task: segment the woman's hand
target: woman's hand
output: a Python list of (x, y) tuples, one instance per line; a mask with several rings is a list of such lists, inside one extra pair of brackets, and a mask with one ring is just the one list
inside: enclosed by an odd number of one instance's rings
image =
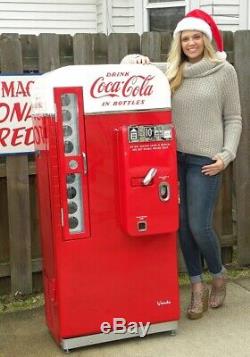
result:
[(217, 174), (223, 170), (225, 166), (223, 161), (220, 157), (216, 156), (215, 155), (212, 159), (216, 161), (212, 164), (206, 165), (202, 167), (202, 170), (201, 170), (204, 175), (212, 176)]
[(122, 59), (121, 64), (150, 64), (150, 59), (146, 56), (145, 56), (138, 54), (129, 54), (131, 55), (127, 55)]
[(136, 64), (149, 64), (150, 62), (149, 58), (146, 56), (141, 55), (139, 56), (134, 60), (136, 60)]

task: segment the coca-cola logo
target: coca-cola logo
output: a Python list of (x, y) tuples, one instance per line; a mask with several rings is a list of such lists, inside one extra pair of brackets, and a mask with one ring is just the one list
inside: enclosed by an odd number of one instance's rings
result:
[(153, 86), (152, 81), (155, 76), (149, 75), (145, 76), (141, 75), (134, 75), (124, 80), (120, 80), (112, 81), (102, 76), (97, 78), (93, 83), (90, 89), (90, 93), (91, 97), (95, 98), (110, 97), (137, 97), (135, 96), (143, 97), (152, 95), (153, 91)]

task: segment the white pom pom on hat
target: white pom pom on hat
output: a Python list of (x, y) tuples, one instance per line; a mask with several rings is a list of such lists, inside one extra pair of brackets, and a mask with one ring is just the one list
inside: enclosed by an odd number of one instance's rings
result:
[(186, 16), (178, 23), (173, 35), (175, 37), (177, 33), (188, 30), (196, 30), (201, 32), (205, 34), (211, 42), (213, 38), (217, 48), (217, 57), (222, 60), (225, 59), (227, 55), (224, 51), (223, 40), (221, 36), (220, 32), (215, 22), (211, 16), (207, 13), (199, 9), (195, 9), (186, 14)]

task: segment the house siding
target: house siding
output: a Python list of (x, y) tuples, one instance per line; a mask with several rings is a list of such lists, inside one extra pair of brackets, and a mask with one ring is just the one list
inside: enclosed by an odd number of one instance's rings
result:
[(135, 0), (112, 0), (112, 24), (111, 28), (112, 32), (135, 32)]
[[(147, 3), (145, 0), (45, 0), (6, 0), (0, 3), (0, 33), (7, 33), (33, 34), (46, 33), (61, 33), (74, 34), (79, 32), (88, 33), (102, 32), (107, 34), (112, 33), (121, 33), (136, 32), (141, 33), (148, 30), (149, 26), (146, 7)], [(212, 15), (221, 30), (235, 31), (239, 29), (250, 28), (250, 8), (248, 0), (190, 0), (186, 2), (186, 12), (194, 8), (200, 8)]]
[(239, 15), (240, 13), (240, 0), (218, 0), (214, 1), (210, 0), (200, 0), (200, 8), (205, 11), (212, 15), (221, 30), (235, 31), (239, 29), (240, 19)]
[(97, 15), (96, 0), (29, 0), (22, 1), (20, 0), (7, 0), (9, 1), (0, 2), (0, 33), (7, 33), (33, 34), (46, 33), (62, 33), (73, 34), (79, 32), (97, 32)]
[(105, 32), (104, 15), (105, 15), (104, 12), (105, 11), (104, 2), (103, 0), (97, 0), (96, 4), (97, 20), (97, 32)]

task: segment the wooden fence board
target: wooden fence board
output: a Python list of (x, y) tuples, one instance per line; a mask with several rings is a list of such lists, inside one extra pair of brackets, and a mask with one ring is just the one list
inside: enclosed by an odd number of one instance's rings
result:
[(36, 175), (29, 175), (30, 200), (30, 225), (32, 234), (31, 239), (31, 254), (32, 258), (39, 258), (41, 255), (40, 237), (39, 226), (39, 218), (38, 209), (37, 205), (38, 203), (36, 199), (37, 195), (36, 179)]
[(86, 64), (84, 65), (94, 64), (94, 37), (90, 34), (84, 33), (74, 34), (73, 42), (74, 60), (74, 64), (78, 65), (79, 64)]
[(151, 62), (160, 62), (161, 60), (161, 34), (158, 32), (147, 32), (142, 34), (141, 39), (141, 53), (146, 56), (150, 57)]
[(160, 60), (161, 62), (165, 62), (167, 61), (167, 57), (170, 49), (170, 45), (172, 37), (172, 32), (170, 31), (165, 31), (167, 32), (162, 32), (160, 33), (161, 37), (161, 45), (160, 56)]
[[(7, 277), (11, 275), (11, 273), (10, 264), (5, 262), (6, 263), (1, 263), (0, 261), (0, 278), (5, 277)], [(34, 273), (41, 272), (42, 268), (42, 259), (40, 258), (34, 258), (31, 260), (32, 272)], [(1, 294), (1, 289), (0, 291), (0, 296)]]
[(227, 54), (227, 60), (231, 63), (233, 64), (234, 60), (234, 37), (233, 32), (229, 31), (224, 31), (223, 34), (224, 49)]
[[(31, 247), (30, 217), (29, 196), (28, 159), (26, 155), (15, 155), (7, 157), (6, 162), (7, 186), (9, 224), (10, 254), (11, 286), (12, 295), (18, 292), (25, 294), (32, 293)], [(21, 74), (23, 70), (22, 51), (20, 40), (17, 34), (5, 34), (0, 37), (1, 65), (2, 73), (8, 73)]]
[(250, 45), (249, 47), (250, 39), (250, 31), (237, 31), (235, 35), (234, 44), (234, 64), (238, 74), (243, 122), (243, 129), (239, 147), (235, 164), (236, 192), (237, 218), (237, 233), (239, 264), (244, 265), (250, 265), (250, 221), (249, 217), (250, 207), (250, 132), (250, 102), (249, 98), (250, 88)]
[(129, 49), (128, 38), (126, 34), (111, 33), (108, 38), (108, 63), (111, 64), (116, 64), (120, 63), (123, 57), (129, 53)]
[(27, 155), (9, 156), (6, 163), (7, 172), (7, 181), (8, 203), (9, 225), (10, 253), (11, 279), (11, 289), (13, 295), (18, 291), (24, 294), (28, 294), (32, 292), (32, 281), (31, 258), (31, 240), (30, 221), (29, 188), (28, 163)]
[(62, 66), (73, 65), (74, 61), (73, 56), (73, 40), (72, 36), (68, 35), (59, 35), (59, 50), (60, 62), (60, 66)]
[(7, 189), (7, 182), (6, 177), (0, 177), (0, 198), (1, 196), (0, 203), (0, 263), (5, 262), (9, 260), (9, 231), (8, 210)]
[(140, 53), (141, 44), (140, 43), (140, 38), (139, 34), (129, 33), (126, 34), (126, 35), (128, 43), (128, 52), (129, 54), (134, 53)]
[(104, 64), (108, 63), (108, 44), (107, 37), (105, 34), (99, 33), (97, 34), (93, 34), (94, 38), (94, 63), (97, 64)]
[(38, 43), (39, 65), (39, 71), (40, 73), (44, 73), (55, 69), (59, 67), (60, 67), (59, 45), (59, 36), (55, 34), (40, 34), (38, 37)]
[(23, 71), (26, 72), (37, 72), (38, 70), (38, 40), (37, 36), (33, 35), (21, 35), (20, 38), (21, 45), (22, 51), (23, 67)]
[(222, 180), (222, 184), (217, 204), (215, 209), (214, 216), (215, 229), (219, 237), (222, 250), (222, 259), (224, 264), (232, 262), (233, 246), (235, 242), (235, 238), (233, 232), (232, 209), (232, 166), (230, 165), (223, 173)]

